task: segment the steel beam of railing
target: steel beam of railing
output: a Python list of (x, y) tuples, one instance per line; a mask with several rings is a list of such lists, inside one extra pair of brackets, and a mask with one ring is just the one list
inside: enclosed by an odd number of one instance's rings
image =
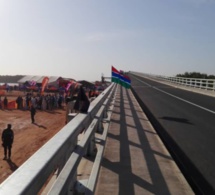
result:
[[(66, 125), (49, 141), (43, 146), (35, 153), (0, 185), (0, 195), (7, 195), (9, 194), (14, 195), (28, 195), (37, 194), (55, 171), (58, 169), (60, 171), (68, 161), (73, 153), (76, 146), (77, 138), (80, 133), (83, 129), (87, 129), (94, 128), (93, 126), (96, 122), (95, 117), (99, 110), (107, 99), (109, 94), (114, 92), (113, 88), (116, 88), (116, 84), (111, 84), (107, 89), (94, 100), (91, 104), (87, 114), (83, 114), (79, 113)], [(79, 155), (78, 151), (76, 151), (75, 155)]]
[[(105, 111), (107, 106), (109, 106), (110, 101), (112, 98), (112, 94), (114, 93), (110, 93), (109, 95), (97, 112), (97, 113), (91, 123), (87, 129), (85, 134), (84, 135), (84, 136), (80, 142), (76, 147), (74, 151), (71, 155), (63, 169), (50, 190), (50, 191), (47, 193), (51, 195), (54, 194), (62, 195), (71, 193), (75, 190), (68, 187), (73, 186), (75, 185), (71, 184), (73, 185), (69, 184), (76, 181), (76, 174), (77, 168), (79, 164), (81, 159), (84, 155), (88, 145), (91, 140), (90, 139), (93, 134), (94, 134), (99, 123), (101, 122), (103, 114)], [(95, 174), (94, 173), (93, 179), (97, 174), (99, 173)], [(100, 166), (96, 162), (96, 166)], [(114, 90), (113, 88), (112, 91)]]

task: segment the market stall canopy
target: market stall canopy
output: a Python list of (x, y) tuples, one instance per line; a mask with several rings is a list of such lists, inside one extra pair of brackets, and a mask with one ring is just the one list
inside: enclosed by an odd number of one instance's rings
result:
[[(25, 76), (19, 80), (18, 81), (19, 84), (23, 84), (27, 82), (31, 82), (33, 81), (37, 83), (38, 84), (42, 84), (43, 79), (46, 77), (46, 76), (39, 76), (31, 75), (27, 75)], [(74, 79), (70, 78), (65, 78), (58, 76), (47, 76), (49, 78), (48, 85), (54, 86), (58, 86), (59, 85), (59, 81), (62, 82), (75, 81)]]
[(70, 78), (66, 78), (60, 77), (58, 80), (59, 87), (64, 87), (67, 88), (65, 87), (69, 84), (67, 83), (76, 82), (76, 80)]
[(91, 82), (84, 80), (79, 80), (81, 81), (76, 81), (81, 84), (82, 84), (83, 87), (93, 89), (95, 86), (95, 84)]

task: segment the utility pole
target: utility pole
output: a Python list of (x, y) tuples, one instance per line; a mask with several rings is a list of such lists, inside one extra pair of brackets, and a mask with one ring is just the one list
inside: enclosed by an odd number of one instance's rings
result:
[(103, 84), (105, 81), (104, 74), (102, 72), (101, 81)]

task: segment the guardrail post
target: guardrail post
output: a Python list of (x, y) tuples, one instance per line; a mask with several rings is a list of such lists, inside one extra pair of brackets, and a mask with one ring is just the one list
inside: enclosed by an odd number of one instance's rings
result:
[(215, 79), (213, 82), (213, 91), (215, 91)]
[(176, 77), (176, 83), (180, 85), (180, 78)]
[(180, 80), (182, 80), (179, 76), (178, 84), (181, 85), (182, 85), (182, 81)]
[(107, 115), (108, 108), (106, 108), (110, 105), (106, 105), (103, 113), (103, 118), (107, 118), (108, 117), (108, 113)]
[(206, 80), (206, 88), (204, 89), (208, 90), (209, 88), (209, 82), (210, 81)]
[(202, 85), (202, 80), (200, 80), (200, 87), (202, 90), (203, 83)]
[(90, 138), (90, 139), (87, 150), (87, 155), (91, 156), (95, 156), (96, 152), (95, 136), (95, 133), (93, 133), (91, 137)]
[(102, 132), (103, 128), (102, 118), (100, 117), (99, 116), (98, 121), (97, 132)]

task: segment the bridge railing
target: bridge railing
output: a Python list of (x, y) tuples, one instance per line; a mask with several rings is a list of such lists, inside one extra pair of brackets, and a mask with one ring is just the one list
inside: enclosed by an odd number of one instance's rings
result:
[[(87, 153), (90, 154), (95, 153), (95, 134), (98, 130), (102, 132), (100, 149), (96, 152), (96, 159), (93, 166), (92, 174), (87, 183), (88, 189), (85, 190), (89, 194), (93, 194), (95, 187), (105, 142), (108, 126), (103, 123), (109, 124), (106, 122), (111, 119), (109, 110), (116, 90), (116, 84), (111, 84), (108, 88), (99, 95), (90, 105), (88, 112), (87, 114), (79, 113), (70, 121), (50, 140), (35, 153), (0, 185), (0, 195), (6, 195), (10, 194), (17, 195), (22, 195), (42, 194), (43, 190), (46, 188), (47, 184), (51, 186), (47, 194), (74, 194), (77, 181), (77, 169), (82, 157)], [(78, 143), (78, 137), (84, 130), (83, 137)], [(50, 183), (54, 175), (57, 175), (56, 179)]]
[(136, 72), (132, 72), (132, 70), (130, 73), (134, 74), (134, 75), (147, 77), (152, 78), (169, 82), (176, 84), (185, 86), (190, 87), (196, 88), (209, 90), (211, 91), (215, 91), (215, 79), (205, 79), (193, 78), (175, 77), (171, 77), (159, 75), (148, 74)]

